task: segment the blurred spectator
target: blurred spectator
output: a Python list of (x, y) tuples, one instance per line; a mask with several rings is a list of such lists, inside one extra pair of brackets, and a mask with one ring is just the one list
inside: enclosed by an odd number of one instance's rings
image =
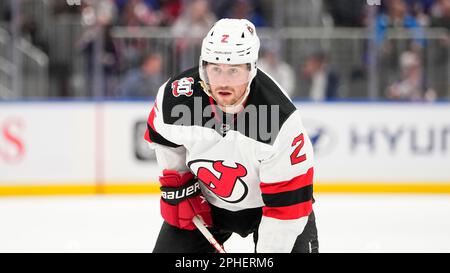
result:
[(430, 22), (430, 18), (429, 15), (432, 5), (433, 4), (435, 0), (405, 0), (409, 8), (411, 15), (414, 16), (421, 26), (429, 26)]
[(173, 33), (177, 36), (181, 36), (185, 35), (189, 36), (194, 37), (200, 36), (199, 40), (203, 40), (200, 38), (207, 33), (214, 23), (216, 18), (210, 9), (209, 4), (207, 0), (191, 0), (188, 5), (184, 8), (182, 13), (178, 19), (175, 23), (172, 28)]
[(21, 25), (21, 36), (27, 40), (32, 44), (43, 51), (43, 52), (48, 53), (48, 44), (47, 42), (42, 40), (39, 35), (39, 31), (37, 22), (29, 16), (24, 14), (21, 19), (22, 20)]
[(255, 5), (254, 1), (250, 0), (235, 0), (237, 1), (233, 1), (233, 3), (226, 17), (231, 18), (242, 19), (246, 19), (252, 22), (255, 26), (256, 27), (262, 27), (266, 26), (266, 23), (264, 19), (260, 13), (255, 9)]
[(318, 52), (311, 55), (306, 61), (303, 68), (302, 72), (305, 78), (307, 79), (310, 86), (309, 91), (309, 96), (311, 100), (316, 101), (323, 101), (332, 100), (338, 98), (339, 79), (336, 73), (331, 70), (328, 64), (327, 55), (323, 52)]
[(262, 56), (258, 62), (258, 67), (273, 77), (275, 81), (279, 83), (281, 87), (285, 90), (287, 94), (291, 97), (294, 95), (295, 79), (295, 74), (293, 70), (290, 65), (280, 59), (280, 47), (278, 43), (271, 43), (263, 45), (262, 52)]
[(69, 14), (76, 15), (80, 14), (81, 9), (81, 5), (69, 5), (68, 6), (67, 1), (64, 1), (52, 0), (51, 3), (53, 6), (53, 10), (54, 14), (60, 15), (65, 14)]
[[(154, 10), (159, 9), (159, 0), (143, 0), (143, 4), (144, 3), (149, 7)], [(123, 11), (125, 7), (130, 1), (131, 0), (115, 0), (115, 2), (120, 11)]]
[(383, 45), (386, 41), (387, 32), (389, 28), (403, 28), (407, 29), (411, 31), (412, 36), (415, 46), (419, 46), (423, 47), (425, 43), (423, 29), (417, 20), (412, 16), (408, 12), (408, 7), (405, 0), (390, 0), (385, 2), (387, 10), (376, 17), (376, 41), (379, 46)]
[(228, 15), (227, 14), (229, 11), (231, 3), (230, 2), (232, 1), (226, 0), (215, 0), (210, 2), (211, 9), (218, 18), (224, 18)]
[(414, 101), (423, 100), (431, 101), (436, 99), (436, 92), (433, 90), (425, 86), (422, 63), (418, 54), (411, 51), (403, 52), (400, 58), (400, 62), (401, 78), (395, 83), (388, 87), (387, 92), (387, 96), (389, 99)]
[[(376, 43), (378, 47), (378, 68), (381, 69), (382, 73), (377, 74), (381, 90), (385, 90), (391, 83), (397, 80), (398, 69), (400, 66), (399, 62), (401, 54), (406, 51), (421, 52), (424, 48), (426, 41), (423, 28), (419, 23), (409, 12), (410, 9), (407, 4), (406, 0), (386, 0), (382, 2), (385, 6), (385, 11), (378, 15), (375, 22), (376, 30)], [(395, 39), (397, 38), (388, 39), (387, 34), (389, 29), (400, 30), (405, 30), (409, 35), (409, 39)]]
[(164, 26), (169, 26), (173, 25), (180, 15), (182, 11), (182, 0), (159, 0), (160, 10), (162, 14), (161, 15), (161, 25)]
[[(427, 63), (432, 64), (432, 66), (428, 66), (427, 77), (428, 75), (429, 82), (433, 82), (434, 86), (433, 86), (439, 94), (438, 96), (441, 97), (448, 96), (448, 91), (450, 90), (448, 73), (450, 50), (450, 0), (436, 0), (431, 13), (431, 27), (443, 28), (448, 31), (442, 33), (440, 39), (435, 40), (430, 43), (429, 52), (427, 55)], [(432, 44), (432, 50), (430, 49)]]
[(442, 69), (447, 69), (448, 63), (448, 58), (450, 42), (450, 0), (438, 0), (435, 6), (435, 13), (431, 21), (431, 27), (443, 28), (447, 29), (447, 33), (442, 36), (439, 42), (439, 47), (433, 51), (436, 56), (434, 60), (433, 59), (434, 64)]
[(406, 0), (406, 2), (412, 11), (413, 15), (416, 15), (417, 8), (418, 9), (422, 10), (425, 14), (429, 15), (435, 2), (440, 0)]
[(367, 14), (366, 9), (368, 4), (364, 1), (344, 0), (327, 0), (326, 4), (328, 12), (332, 15), (333, 21), (334, 26), (343, 27), (363, 27), (366, 23), (367, 17), (366, 19)]
[(450, 0), (438, 0), (436, 4), (436, 12), (437, 14), (432, 18), (431, 22), (431, 26), (434, 27), (440, 27), (445, 28), (450, 31)]
[(210, 9), (209, 4), (207, 0), (193, 0), (184, 8), (182, 13), (175, 23), (172, 28), (172, 32), (176, 38), (177, 36), (176, 43), (177, 51), (180, 62), (179, 70), (183, 70), (194, 65), (198, 62), (202, 40), (217, 19)]
[(159, 88), (163, 82), (162, 69), (162, 59), (161, 55), (155, 53), (151, 53), (143, 56), (140, 66), (137, 68), (130, 70), (124, 78), (119, 87), (117, 92), (117, 96), (129, 98), (136, 97), (141, 97), (156, 96), (157, 92)]
[[(76, 45), (79, 50), (86, 54), (87, 60), (87, 70), (86, 68), (87, 82), (89, 87), (93, 87), (93, 81), (95, 76), (95, 66), (100, 64), (104, 77), (102, 94), (108, 96), (111, 92), (115, 83), (118, 70), (118, 54), (113, 42), (111, 34), (111, 29), (117, 17), (117, 8), (112, 0), (100, 0), (91, 4), (84, 2), (85, 3), (82, 10), (82, 21), (86, 28)], [(96, 57), (95, 47), (96, 43), (101, 43), (102, 47), (101, 49), (102, 53), (100, 57)], [(95, 90), (91, 89), (91, 94), (95, 95)]]
[[(283, 7), (285, 15), (283, 18), (286, 26), (299, 27), (313, 27), (328, 26), (332, 23), (331, 21), (331, 17), (325, 12), (323, 0), (288, 0)], [(353, 9), (353, 1), (351, 6), (346, 6), (347, 9)]]
[[(26, 13), (22, 11), (20, 15), (18, 20), (19, 24), (21, 38), (25, 39), (32, 44), (43, 51), (43, 52), (48, 53), (48, 42), (41, 39), (40, 32), (36, 17), (29, 13)], [(12, 16), (11, 3), (10, 1), (0, 1), (0, 27), (7, 31), (11, 31)]]
[(143, 0), (128, 0), (123, 8), (121, 16), (121, 24), (125, 26), (135, 27), (138, 26), (155, 26), (159, 25), (161, 19), (159, 12), (156, 11), (149, 5)]
[(10, 20), (10, 11), (9, 2), (5, 1), (0, 1), (0, 21), (5, 21)]

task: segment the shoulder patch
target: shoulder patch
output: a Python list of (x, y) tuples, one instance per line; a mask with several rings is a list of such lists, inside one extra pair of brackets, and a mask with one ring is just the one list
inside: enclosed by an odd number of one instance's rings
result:
[[(180, 125), (181, 120), (183, 125), (193, 125), (199, 123), (200, 121), (195, 122), (193, 115), (195, 113), (204, 110), (202, 109), (195, 109), (199, 107), (195, 103), (201, 101), (201, 106), (205, 105), (209, 105), (208, 97), (202, 89), (200, 82), (201, 82), (197, 66), (193, 68), (185, 71), (169, 80), (165, 87), (162, 103), (163, 123)], [(189, 109), (192, 117), (188, 118), (188, 112), (176, 112), (179, 110), (186, 110), (186, 106)], [(175, 113), (174, 109), (178, 109)]]
[(193, 92), (193, 90), (192, 86), (195, 82), (193, 77), (185, 77), (178, 80), (173, 81), (171, 85), (172, 91), (173, 96), (178, 97), (181, 95), (187, 96), (188, 97), (192, 96)]

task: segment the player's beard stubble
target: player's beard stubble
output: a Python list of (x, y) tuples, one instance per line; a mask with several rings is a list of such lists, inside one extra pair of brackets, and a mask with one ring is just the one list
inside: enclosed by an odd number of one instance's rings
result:
[(211, 85), (211, 93), (213, 98), (216, 102), (222, 109), (223, 110), (228, 107), (231, 106), (241, 103), (244, 98), (244, 95), (246, 90), (248, 86), (248, 83), (247, 83), (237, 86), (217, 86)]

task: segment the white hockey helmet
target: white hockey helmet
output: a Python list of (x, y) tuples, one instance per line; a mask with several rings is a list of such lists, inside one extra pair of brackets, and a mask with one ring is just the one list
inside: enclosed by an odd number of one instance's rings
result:
[[(260, 41), (258, 37), (253, 23), (245, 19), (221, 19), (213, 26), (203, 40), (199, 65), (200, 79), (208, 85), (208, 81), (204, 66), (205, 62), (209, 63), (230, 64), (250, 64), (250, 71), (249, 82), (245, 96), (248, 96), (249, 88), (251, 82), (255, 76), (257, 71), (256, 66), (260, 45)], [(211, 96), (209, 89), (204, 91)]]

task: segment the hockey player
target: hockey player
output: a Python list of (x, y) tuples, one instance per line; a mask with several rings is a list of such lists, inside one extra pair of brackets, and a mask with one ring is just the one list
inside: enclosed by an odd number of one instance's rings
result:
[(253, 233), (256, 252), (318, 252), (317, 232), (312, 208), (313, 152), (311, 143), (302, 124), (300, 113), (278, 84), (256, 66), (260, 44), (254, 25), (246, 19), (221, 19), (211, 29), (203, 41), (199, 66), (170, 79), (160, 88), (153, 108), (149, 116), (145, 138), (155, 150), (159, 166), (163, 169), (160, 179), (162, 196), (160, 203), (161, 213), (164, 220), (153, 252), (214, 252), (213, 248), (192, 222), (194, 215), (200, 215), (221, 245), (235, 232), (243, 237)]

